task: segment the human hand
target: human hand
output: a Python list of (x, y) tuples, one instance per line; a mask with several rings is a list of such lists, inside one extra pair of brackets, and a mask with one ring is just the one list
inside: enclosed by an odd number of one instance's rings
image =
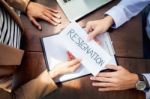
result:
[(136, 82), (138, 81), (138, 77), (137, 74), (132, 73), (130, 72), (126, 69), (121, 66), (109, 65), (107, 65), (108, 70), (109, 69), (116, 70), (113, 72), (103, 72), (99, 73), (96, 77), (91, 77), (90, 79), (95, 82), (92, 83), (93, 86), (99, 87), (99, 89), (97, 90), (102, 91), (109, 91), (120, 90), (124, 90), (132, 88), (135, 88)]
[(78, 68), (79, 68), (80, 64), (80, 60), (78, 59), (72, 59), (74, 60), (67, 61), (63, 63), (61, 63), (54, 67), (55, 68), (51, 70), (49, 74), (50, 74), (51, 78), (55, 78), (64, 74), (68, 73), (72, 73), (73, 72)]
[(103, 19), (92, 21), (90, 21), (86, 24), (85, 31), (89, 33), (89, 40), (94, 39), (96, 36), (105, 32), (112, 26), (113, 22), (113, 20), (111, 16), (107, 16)]
[(61, 23), (60, 18), (62, 18), (58, 15), (58, 11), (47, 7), (43, 5), (36, 3), (32, 2), (31, 1), (27, 7), (27, 12), (26, 10), (27, 15), (32, 23), (40, 30), (42, 29), (41, 25), (38, 23), (36, 19), (41, 19), (46, 21), (52, 24), (53, 25), (57, 25)]

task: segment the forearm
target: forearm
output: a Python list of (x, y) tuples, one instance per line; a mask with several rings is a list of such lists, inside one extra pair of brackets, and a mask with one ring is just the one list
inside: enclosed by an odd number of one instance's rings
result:
[(30, 81), (14, 92), (13, 96), (18, 99), (38, 99), (45, 96), (46, 95), (51, 92), (55, 90), (57, 87), (54, 82), (50, 77), (47, 71), (44, 72), (38, 77), (37, 78)]
[(21, 10), (19, 11), (25, 12), (27, 6), (30, 0), (6, 0), (6, 1), (8, 4), (16, 9)]
[(105, 13), (107, 15), (111, 16), (113, 18), (114, 22), (113, 28), (117, 28), (129, 20), (133, 17), (135, 16), (143, 10), (145, 6), (149, 4), (150, 2), (150, 0), (133, 0), (135, 1), (127, 0), (121, 0), (121, 2), (117, 5), (115, 6)]

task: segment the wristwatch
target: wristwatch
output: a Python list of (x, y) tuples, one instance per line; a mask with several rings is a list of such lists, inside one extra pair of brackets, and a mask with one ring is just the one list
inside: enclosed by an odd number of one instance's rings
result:
[(145, 76), (141, 74), (137, 74), (139, 79), (139, 81), (137, 81), (136, 85), (136, 89), (142, 91), (148, 91), (150, 87), (149, 88), (149, 84)]

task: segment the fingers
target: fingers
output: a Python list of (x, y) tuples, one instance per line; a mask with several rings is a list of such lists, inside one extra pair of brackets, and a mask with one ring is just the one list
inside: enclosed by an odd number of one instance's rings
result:
[(106, 64), (106, 68), (114, 70), (118, 70), (118, 66), (114, 65), (112, 65), (108, 64), (107, 66)]
[(90, 25), (87, 25), (85, 28), (85, 30), (87, 33), (92, 32), (93, 29), (92, 29)]
[(78, 69), (80, 67), (80, 63), (79, 63), (75, 65), (72, 65), (69, 69), (71, 73)]
[[(49, 19), (50, 20), (51, 20), (56, 24), (60, 24), (61, 23), (60, 18), (61, 17), (56, 14), (51, 12), (46, 11), (45, 13), (44, 11), (44, 15), (48, 17)], [(48, 21), (48, 22), (49, 22), (50, 21)]]
[[(37, 19), (41, 19), (50, 23), (53, 25), (55, 25), (55, 26), (61, 23), (60, 20), (60, 16), (58, 15), (58, 11), (47, 7), (37, 3), (32, 3), (32, 6), (31, 4), (28, 10), (27, 14), (29, 17), (32, 23), (41, 30), (41, 26), (40, 25), (36, 20)], [(33, 10), (36, 9), (38, 10)]]
[(115, 72), (104, 72), (100, 73), (96, 76), (99, 77), (104, 77), (111, 78), (115, 76)]
[(94, 39), (97, 35), (101, 34), (107, 31), (109, 27), (110, 26), (106, 24), (107, 20), (100, 19), (100, 20), (91, 21), (87, 23), (85, 30), (85, 31), (89, 33), (88, 38), (90, 40)]
[(58, 24), (60, 24), (61, 23), (60, 19), (53, 17), (52, 16), (51, 20)]
[(72, 60), (76, 58), (68, 51), (67, 50), (67, 54), (68, 60)]
[(112, 78), (102, 77), (90, 77), (90, 79), (94, 81), (105, 82), (113, 82), (113, 79)]
[(92, 83), (92, 86), (99, 87), (104, 87), (102, 88), (107, 87), (111, 87), (116, 86), (112, 83), (107, 83), (99, 82), (96, 82)]
[(47, 7), (46, 8), (46, 9), (52, 12), (57, 13), (58, 13), (58, 11), (54, 9)]
[(97, 41), (95, 42), (100, 45), (101, 43), (102, 45), (102, 42), (96, 38), (93, 40)]
[(112, 87), (107, 87), (105, 88), (99, 88), (98, 91), (109, 91), (120, 90), (118, 88)]
[(88, 39), (91, 40), (95, 38), (99, 33), (95, 28), (94, 31), (93, 31), (88, 35)]
[(48, 12), (54, 17), (60, 19), (61, 19), (61, 16), (57, 13), (52, 12), (48, 11), (46, 12)]
[(94, 23), (97, 21), (90, 21), (92, 22), (88, 22), (86, 25), (85, 31), (88, 33), (89, 33), (88, 38), (90, 40), (94, 39), (97, 35), (99, 33), (96, 28), (98, 26)]
[(50, 20), (48, 16), (44, 15), (42, 15), (41, 18), (46, 21), (49, 22), (50, 22)]
[(52, 13), (52, 16), (58, 19), (61, 19), (61, 16), (58, 14)]
[(52, 24), (52, 25), (56, 25), (55, 26), (59, 24), (52, 20), (51, 19), (52, 16), (47, 13), (43, 13), (45, 14), (41, 16), (42, 19)]
[(75, 65), (80, 63), (80, 60), (78, 59), (74, 59), (70, 61), (67, 61), (65, 64), (65, 65), (71, 67)]
[[(90, 78), (91, 80), (95, 80), (96, 82), (94, 82), (92, 83), (92, 86), (99, 87), (98, 91), (112, 91), (112, 90), (119, 90), (117, 89), (118, 88), (116, 84), (115, 81), (113, 81), (113, 79), (110, 78), (106, 78), (104, 77), (102, 78), (102, 77), (101, 78), (97, 78), (97, 77), (96, 78)], [(98, 82), (97, 82), (98, 81)]]
[(30, 21), (40, 30), (42, 29), (41, 25), (36, 21), (36, 19), (30, 16), (29, 17)]

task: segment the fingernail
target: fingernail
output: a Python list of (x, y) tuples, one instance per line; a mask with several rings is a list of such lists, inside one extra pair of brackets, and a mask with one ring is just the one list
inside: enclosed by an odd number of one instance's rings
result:
[(95, 83), (92, 83), (92, 86), (95, 86)]
[(39, 30), (42, 31), (42, 29), (43, 28), (39, 27)]
[(100, 87), (98, 90), (99, 91), (101, 91)]
[(91, 80), (93, 80), (93, 77), (90, 77)]

